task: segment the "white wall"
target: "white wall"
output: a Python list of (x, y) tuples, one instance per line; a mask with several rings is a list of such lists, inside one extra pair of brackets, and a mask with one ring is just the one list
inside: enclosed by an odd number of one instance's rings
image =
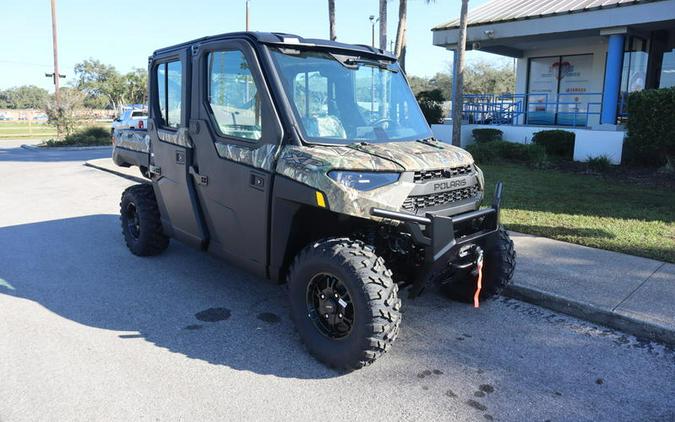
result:
[[(463, 148), (472, 143), (472, 130), (476, 128), (492, 128), (502, 130), (503, 138), (508, 141), (522, 143), (527, 143), (531, 142), (532, 135), (536, 132), (544, 130), (559, 129), (574, 132), (575, 136), (574, 161), (586, 161), (589, 157), (608, 156), (613, 164), (620, 164), (622, 155), (622, 149), (625, 131), (609, 131), (585, 129), (579, 129), (548, 127), (516, 126), (477, 125), (463, 124), (462, 129), (461, 144)], [(452, 135), (452, 124), (438, 124), (431, 127), (436, 138), (447, 143), (451, 143)]]

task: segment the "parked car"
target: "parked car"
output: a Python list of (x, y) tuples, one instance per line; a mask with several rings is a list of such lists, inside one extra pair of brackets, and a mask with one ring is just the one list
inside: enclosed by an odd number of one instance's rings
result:
[(115, 129), (145, 129), (147, 125), (148, 110), (145, 108), (128, 108), (123, 110), (121, 115), (112, 122), (111, 134), (114, 134)]

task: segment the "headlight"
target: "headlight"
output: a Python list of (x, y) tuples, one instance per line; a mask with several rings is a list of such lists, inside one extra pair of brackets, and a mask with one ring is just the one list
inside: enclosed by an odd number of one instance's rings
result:
[(363, 172), (341, 171), (336, 170), (328, 173), (329, 177), (347, 187), (362, 191), (369, 191), (395, 182), (399, 179), (400, 173), (373, 173)]

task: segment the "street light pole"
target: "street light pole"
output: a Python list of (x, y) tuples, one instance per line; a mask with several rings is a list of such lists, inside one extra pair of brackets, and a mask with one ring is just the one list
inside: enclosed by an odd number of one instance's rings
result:
[(374, 49), (375, 45), (375, 23), (380, 20), (375, 20), (375, 16), (370, 14), (369, 19), (371, 23), (371, 45)]
[(52, 24), (53, 46), (54, 73), (44, 75), (53, 78), (53, 82), (55, 86), (55, 98), (57, 110), (60, 110), (61, 106), (60, 95), (60, 79), (65, 77), (65, 75), (61, 75), (59, 70), (58, 55), (58, 44), (57, 25), (56, 4), (56, 0), (51, 0)]
[(248, 33), (249, 29), (249, 0), (247, 0), (245, 1), (246, 9), (246, 30)]

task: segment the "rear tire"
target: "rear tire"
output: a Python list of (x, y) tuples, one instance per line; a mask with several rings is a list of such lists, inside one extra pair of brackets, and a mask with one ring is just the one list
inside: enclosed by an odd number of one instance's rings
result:
[(139, 184), (127, 188), (122, 195), (120, 206), (122, 232), (127, 246), (132, 253), (139, 256), (149, 256), (161, 254), (168, 246), (170, 240), (163, 232), (158, 206), (152, 185), (148, 184)]
[[(382, 258), (375, 254), (373, 248), (360, 241), (346, 238), (334, 238), (320, 241), (308, 246), (298, 254), (289, 272), (288, 287), (291, 316), (301, 337), (310, 353), (322, 362), (332, 367), (349, 370), (358, 369), (370, 364), (387, 351), (399, 333), (401, 301), (398, 297), (398, 286), (393, 282), (391, 271), (387, 269)], [(322, 300), (324, 292), (328, 296), (335, 294), (335, 301)]]
[[(496, 234), (490, 238), (486, 245), (484, 257), (482, 287), (479, 299), (484, 300), (491, 298), (501, 293), (511, 282), (515, 268), (516, 256), (513, 242), (504, 228), (500, 227)], [(454, 300), (466, 303), (472, 303), (476, 288), (476, 278), (469, 273), (467, 276), (457, 280), (452, 280), (445, 284), (441, 284), (441, 288), (448, 297)]]

